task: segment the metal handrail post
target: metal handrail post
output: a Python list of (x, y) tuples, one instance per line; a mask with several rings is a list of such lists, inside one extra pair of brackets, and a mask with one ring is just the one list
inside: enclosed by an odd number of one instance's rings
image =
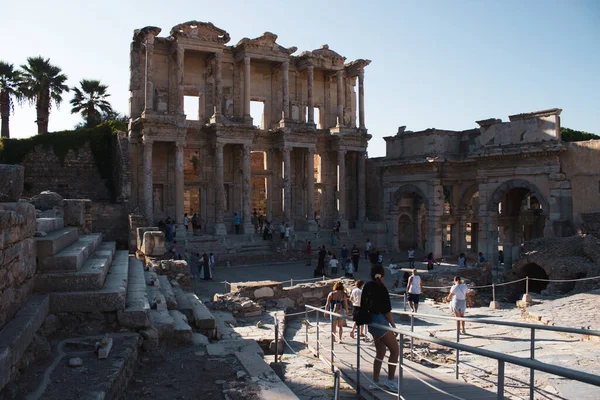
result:
[[(535, 372), (535, 371), (532, 367), (530, 370), (530, 383), (529, 394), (530, 400), (534, 400), (535, 382), (534, 378)], [(533, 360), (535, 359), (535, 328), (531, 328), (530, 350), (530, 359)]]
[(278, 360), (278, 336), (278, 323), (277, 316), (274, 316), (274, 320), (275, 338), (274, 344), (275, 350), (275, 355), (274, 360), (276, 364)]
[(406, 293), (406, 289), (405, 292), (403, 296), (403, 310), (406, 311), (406, 305), (407, 307), (406, 301), (406, 297), (407, 297)]
[(334, 375), (334, 397), (332, 397), (336, 400), (339, 400), (340, 392), (339, 385), (340, 387), (340, 372), (339, 370), (335, 370)]
[(308, 317), (308, 311), (309, 310), (305, 309), (305, 343), (308, 347), (308, 329), (309, 331), (308, 324), (309, 324)]
[(399, 349), (398, 372), (398, 393), (397, 398), (400, 399), (402, 394), (403, 388), (403, 355), (404, 339), (404, 335), (400, 333), (399, 338)]
[(317, 333), (317, 341), (316, 345), (317, 357), (320, 357), (320, 343), (319, 335), (320, 331), (319, 324), (319, 315), (320, 313), (317, 309), (316, 313), (316, 317)]
[[(414, 351), (413, 347), (414, 343), (414, 339), (411, 335), (410, 348), (412, 360), (414, 360)], [(410, 316), (411, 328), (411, 332), (414, 332), (414, 316), (412, 313)]]
[(505, 362), (501, 360), (498, 360), (498, 384), (497, 399), (500, 400), (504, 400), (504, 372)]
[(526, 295), (530, 294), (529, 293), (529, 278), (527, 275), (526, 280)]
[[(455, 370), (455, 379), (459, 380), (459, 363), (460, 351), (457, 347), (456, 351)], [(460, 321), (456, 321), (457, 327), (456, 335), (457, 343), (461, 342), (460, 341)]]
[(331, 322), (331, 342), (330, 340), (331, 349), (330, 354), (331, 352), (331, 371), (334, 372), (334, 346), (335, 340), (334, 331), (335, 327), (334, 323), (334, 319), (330, 316)]
[(361, 389), (360, 382), (360, 347), (361, 349), (360, 335), (361, 325), (357, 325), (357, 332), (356, 336), (357, 340), (357, 357), (356, 378), (356, 390), (357, 396), (360, 396)]
[(290, 287), (294, 286), (293, 285), (293, 279), (290, 279)]

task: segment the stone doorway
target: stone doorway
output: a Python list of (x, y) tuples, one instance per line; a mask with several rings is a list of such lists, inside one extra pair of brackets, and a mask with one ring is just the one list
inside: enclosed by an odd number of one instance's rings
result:
[(251, 154), (251, 186), (252, 184), (251, 192), (251, 209), (253, 213), (255, 209), (260, 214), (267, 215), (267, 198), (269, 194), (267, 191), (267, 181), (268, 177), (266, 169), (266, 152), (262, 151), (253, 151)]
[(415, 224), (414, 224), (412, 219), (408, 215), (404, 214), (399, 217), (398, 223), (398, 245), (400, 249), (405, 250), (417, 247), (416, 238), (415, 236), (416, 230)]
[[(548, 275), (544, 269), (536, 263), (530, 263), (525, 265), (519, 270), (518, 275), (519, 279), (527, 277), (531, 278), (542, 279), (546, 280), (549, 279)], [(545, 281), (529, 280), (529, 292), (540, 293), (548, 286), (548, 282)], [(520, 282), (521, 288), (521, 292), (525, 294), (526, 286), (525, 281)]]
[(423, 250), (427, 249), (427, 200), (419, 188), (413, 185), (405, 185), (396, 191), (394, 196), (396, 220), (394, 229), (395, 241), (394, 246), (398, 245), (398, 250), (404, 250), (411, 247)]

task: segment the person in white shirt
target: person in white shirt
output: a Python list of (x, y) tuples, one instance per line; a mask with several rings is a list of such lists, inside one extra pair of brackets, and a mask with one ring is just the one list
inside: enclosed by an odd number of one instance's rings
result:
[(413, 248), (410, 248), (408, 251), (409, 268), (415, 268), (414, 264), (415, 252)]
[(365, 261), (368, 261), (369, 259), (369, 253), (372, 246), (370, 239), (367, 239), (366, 241), (364, 254), (365, 258)]
[[(364, 285), (364, 281), (358, 279), (355, 283), (355, 287), (352, 291), (350, 296), (350, 300), (353, 306), (353, 320), (355, 320), (360, 307), (362, 293), (362, 289)], [(358, 332), (361, 337), (366, 337), (366, 329), (367, 325), (360, 325), (359, 327), (360, 331)], [(350, 336), (355, 339), (355, 334), (354, 332), (356, 328), (356, 322), (354, 322), (352, 328), (350, 332)]]
[(392, 287), (393, 289), (397, 289), (399, 285), (400, 273), (400, 268), (396, 263), (395, 265), (395, 260), (393, 257), (390, 261), (389, 268), (391, 276), (392, 277), (394, 282)]
[(412, 275), (409, 277), (407, 286), (408, 288), (408, 301), (412, 312), (417, 313), (418, 310), (419, 298), (422, 291), (422, 282), (421, 277), (417, 274), (417, 270), (413, 268)]
[[(465, 312), (467, 307), (467, 302), (470, 308), (472, 306), (472, 302), (470, 297), (469, 288), (466, 284), (462, 283), (459, 276), (454, 276), (454, 284), (451, 288), (447, 300), (451, 302), (450, 307), (452, 312), (454, 316), (459, 317), (464, 317)], [(460, 321), (462, 332), (464, 334), (466, 334), (465, 325), (465, 321)]]
[(337, 260), (335, 255), (334, 254), (329, 262), (330, 274), (332, 275), (336, 275), (338, 271), (338, 260)]
[(458, 265), (460, 268), (464, 268), (467, 266), (466, 262), (466, 258), (464, 253), (461, 253), (458, 258)]

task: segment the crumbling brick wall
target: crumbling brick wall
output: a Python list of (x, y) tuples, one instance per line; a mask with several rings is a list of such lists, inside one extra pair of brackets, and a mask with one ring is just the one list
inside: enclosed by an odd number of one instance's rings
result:
[(36, 271), (36, 247), (32, 238), (35, 232), (36, 224), (35, 209), (32, 204), (24, 202), (16, 203), (0, 203), (0, 329), (13, 318), (16, 313), (31, 297), (34, 287), (33, 277)]

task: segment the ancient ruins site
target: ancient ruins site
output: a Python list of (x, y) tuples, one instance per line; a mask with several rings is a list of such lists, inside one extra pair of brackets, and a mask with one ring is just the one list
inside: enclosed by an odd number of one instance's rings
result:
[[(130, 48), (130, 104), (128, 126), (106, 123), (79, 131), (47, 134), (28, 139), (2, 139), (0, 159), (0, 399), (295, 399), (390, 398), (525, 399), (600, 399), (600, 201), (600, 140), (567, 142), (563, 136), (561, 109), (531, 110), (502, 119), (484, 116), (467, 130), (389, 128), (385, 157), (368, 157), (368, 146), (373, 140), (365, 120), (365, 84), (371, 59), (348, 60), (326, 44), (313, 51), (284, 46), (285, 38), (269, 32), (234, 42), (227, 31), (208, 22), (191, 21), (175, 25), (168, 33), (153, 25), (134, 30)], [(320, 310), (334, 286), (341, 281), (348, 296), (358, 280), (370, 281), (370, 267), (383, 264), (401, 351), (398, 392), (373, 384), (374, 337), (351, 338), (348, 326), (340, 338), (331, 334), (330, 310)], [(467, 333), (461, 333), (448, 308), (448, 294), (457, 274), (469, 286), (474, 305), (466, 311)], [(409, 312), (402, 275), (413, 270), (407, 253), (412, 249), (423, 286), (418, 313)], [(318, 270), (321, 247), (340, 263)], [(396, 283), (389, 265), (397, 265), (401, 272)], [(263, 110), (260, 120), (251, 116), (251, 109)], [(352, 306), (346, 321), (352, 326)], [(343, 269), (352, 259), (353, 271)]]

